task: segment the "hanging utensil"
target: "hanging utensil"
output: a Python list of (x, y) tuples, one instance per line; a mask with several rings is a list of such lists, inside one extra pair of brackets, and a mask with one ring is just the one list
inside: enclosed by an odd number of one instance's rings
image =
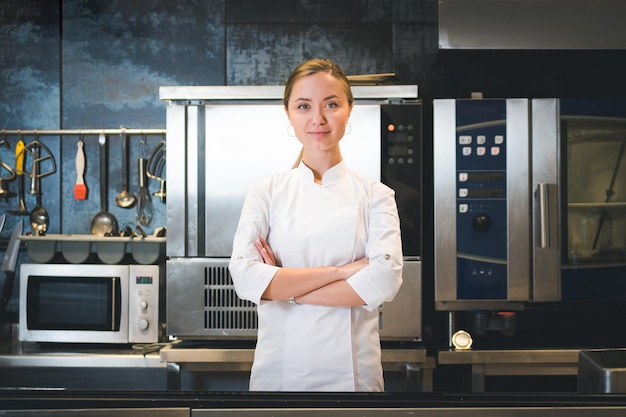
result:
[[(36, 234), (45, 235), (49, 224), (49, 214), (41, 204), (41, 178), (53, 174), (56, 170), (56, 162), (50, 150), (35, 137), (35, 140), (26, 145), (22, 151), (25, 156), (29, 153), (32, 157), (31, 172), (24, 171), (24, 174), (31, 177), (31, 184), (29, 193), (36, 195), (36, 205), (30, 213), (29, 218), (32, 229)], [(41, 165), (46, 162), (50, 163), (48, 171), (43, 171)], [(44, 152), (43, 157), (41, 153), (42, 149)]]
[(153, 193), (152, 195), (160, 198), (162, 202), (165, 202), (166, 194), (166, 180), (163, 171), (165, 169), (166, 161), (166, 143), (163, 139), (160, 143), (155, 146), (151, 153), (146, 169), (146, 173), (149, 178), (159, 181), (160, 187), (158, 191)]
[(31, 178), (31, 181), (29, 193), (34, 195), (39, 194), (38, 186), (39, 182), (37, 180), (55, 173), (56, 171), (56, 161), (50, 149), (44, 144), (38, 140), (36, 132), (35, 135), (35, 139), (31, 142), (25, 145), (21, 152), (24, 158), (29, 153), (32, 157), (31, 172), (27, 172), (24, 168), (23, 173)]
[[(15, 194), (6, 189), (4, 182), (7, 181), (12, 181), (15, 177), (15, 172), (8, 164), (3, 161), (0, 161), (0, 166), (6, 170), (10, 174), (6, 176), (0, 176), (0, 198), (7, 200)], [(12, 148), (4, 137), (4, 131), (3, 133), (3, 138), (0, 142), (0, 146), (3, 146), (8, 149)]]
[(18, 189), (19, 207), (17, 210), (9, 210), (9, 213), (15, 215), (29, 215), (29, 211), (26, 209), (25, 200), (24, 175), (23, 169), (24, 167), (24, 152), (23, 152), (25, 145), (20, 134), (15, 150), (16, 159), (15, 164), (15, 172), (17, 176), (18, 185)]
[[(6, 189), (5, 185), (5, 181), (12, 181), (16, 176), (15, 171), (5, 162), (0, 160), (0, 166), (6, 170), (10, 174), (6, 176), (0, 176), (0, 199), (8, 200), (8, 198), (16, 194)], [(0, 142), (0, 146), (3, 146), (10, 150), (10, 144), (4, 139)]]
[(136, 202), (136, 198), (134, 194), (128, 191), (128, 141), (126, 131), (123, 127), (121, 130), (122, 144), (122, 188), (121, 192), (117, 195), (115, 200), (117, 205), (122, 208), (129, 208), (133, 206)]
[[(142, 150), (142, 155), (138, 160), (138, 172), (139, 194), (137, 205), (137, 221), (141, 226), (145, 226), (149, 225), (152, 219), (153, 213), (152, 203), (147, 185), (147, 180), (146, 169), (147, 161), (143, 156), (143, 149)], [(145, 138), (141, 141), (142, 148), (146, 146)]]
[(107, 211), (107, 142), (104, 133), (99, 134), (100, 156), (100, 187), (101, 211), (93, 218), (91, 226), (91, 234), (100, 236), (117, 235), (118, 231), (118, 226), (117, 219)]
[(6, 189), (5, 182), (13, 180), (16, 176), (16, 175), (12, 168), (7, 164), (3, 161), (0, 161), (0, 166), (10, 173), (8, 176), (0, 177), (0, 199), (8, 200), (9, 197), (15, 196), (15, 193), (10, 191)]
[(74, 196), (76, 200), (85, 200), (87, 196), (87, 188), (84, 181), (85, 158), (84, 149), (84, 144), (83, 140), (81, 136), (77, 144), (77, 150), (75, 162), (76, 168), (76, 172), (77, 176), (76, 183), (74, 187)]
[(39, 235), (45, 235), (49, 222), (49, 215), (45, 209), (41, 204), (41, 193), (39, 169), (40, 148), (36, 146), (32, 150), (33, 159), (31, 172), (32, 174), (31, 188), (30, 192), (36, 195), (36, 204), (30, 214), (29, 218), (31, 226), (34, 232)]

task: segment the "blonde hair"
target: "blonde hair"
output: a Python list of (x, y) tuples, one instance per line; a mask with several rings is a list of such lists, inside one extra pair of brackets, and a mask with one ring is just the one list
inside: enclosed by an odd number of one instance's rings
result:
[[(349, 105), (352, 106), (354, 102), (354, 98), (349, 81), (344, 71), (340, 66), (329, 59), (312, 59), (304, 62), (297, 66), (291, 73), (286, 82), (284, 91), (283, 104), (287, 110), (289, 101), (295, 83), (299, 80), (307, 76), (322, 72), (329, 74), (339, 80), (348, 100)], [(293, 167), (297, 168), (302, 158), (303, 150), (302, 148)]]

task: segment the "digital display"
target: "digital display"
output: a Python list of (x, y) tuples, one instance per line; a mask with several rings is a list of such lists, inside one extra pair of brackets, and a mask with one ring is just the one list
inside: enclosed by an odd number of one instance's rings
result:
[(468, 192), (467, 197), (470, 198), (502, 198), (506, 197), (505, 189), (501, 188), (471, 188), (466, 191)]
[(389, 146), (388, 149), (388, 156), (406, 156), (408, 153), (409, 147), (407, 146)]
[(502, 182), (506, 180), (506, 174), (503, 172), (467, 172), (467, 181), (486, 182)]
[(152, 284), (153, 282), (153, 277), (151, 276), (137, 276), (136, 279), (136, 284)]
[(388, 136), (388, 142), (391, 143), (405, 143), (409, 142), (409, 135), (406, 133), (389, 133)]

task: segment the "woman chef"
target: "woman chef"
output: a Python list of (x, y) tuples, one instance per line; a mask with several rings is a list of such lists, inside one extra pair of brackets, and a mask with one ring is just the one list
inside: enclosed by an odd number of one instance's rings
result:
[(378, 325), (378, 308), (383, 302), (392, 300), (401, 285), (403, 264), (398, 213), (393, 191), (386, 186), (349, 170), (342, 158), (339, 143), (344, 135), (353, 104), (353, 97), (349, 83), (342, 69), (330, 60), (315, 59), (303, 63), (296, 68), (287, 81), (283, 100), (286, 113), (297, 138), (302, 144), (301, 162), (290, 171), (276, 175), (254, 186), (247, 195), (235, 236), (229, 268), (238, 296), (258, 304), (258, 336), (249, 390), (264, 391), (384, 391)]

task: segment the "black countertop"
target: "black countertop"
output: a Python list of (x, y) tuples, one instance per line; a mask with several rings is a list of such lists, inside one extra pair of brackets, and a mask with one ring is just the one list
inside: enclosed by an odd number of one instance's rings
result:
[(544, 393), (524, 393), (514, 394), (492, 393), (485, 394), (455, 393), (297, 393), (209, 392), (192, 391), (170, 392), (97, 391), (37, 390), (22, 390), (0, 389), (0, 410), (37, 409), (52, 409), (135, 408), (173, 408), (208, 409), (276, 409), (286, 408), (303, 409), (352, 409), (356, 408), (371, 409), (471, 409), (517, 408), (530, 410), (537, 408), (585, 408), (601, 408), (620, 409), (623, 416), (626, 409), (626, 394), (597, 394), (567, 393), (552, 394)]

